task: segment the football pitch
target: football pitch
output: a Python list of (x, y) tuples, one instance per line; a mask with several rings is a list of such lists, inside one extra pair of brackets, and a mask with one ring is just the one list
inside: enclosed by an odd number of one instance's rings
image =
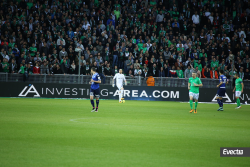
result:
[(219, 105), (215, 104), (199, 104), (197, 114), (189, 113), (189, 103), (169, 102), (143, 101), (125, 101), (127, 102), (119, 105), (118, 100), (100, 100), (99, 113), (91, 113), (91, 105), (89, 100), (44, 99), (33, 98), (0, 98), (0, 166), (3, 167), (167, 167), (242, 167), (250, 166), (250, 157), (220, 157), (220, 147), (250, 147), (250, 106), (244, 105), (238, 110), (235, 109), (236, 105), (224, 104), (224, 111), (217, 111)]

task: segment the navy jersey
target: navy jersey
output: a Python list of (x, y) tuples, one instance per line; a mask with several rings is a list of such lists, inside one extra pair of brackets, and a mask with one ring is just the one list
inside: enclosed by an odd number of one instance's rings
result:
[[(95, 81), (100, 81), (101, 79), (98, 73), (96, 73), (92, 75), (92, 79)], [(91, 89), (95, 90), (98, 89), (99, 89), (99, 83), (92, 82), (91, 85)]]
[(219, 88), (226, 88), (227, 79), (225, 75), (220, 75), (219, 79), (220, 83), (223, 82), (220, 86)]

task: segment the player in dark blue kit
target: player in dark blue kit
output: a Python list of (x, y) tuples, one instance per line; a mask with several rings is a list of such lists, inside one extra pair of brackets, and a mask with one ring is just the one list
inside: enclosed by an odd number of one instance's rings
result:
[(219, 88), (217, 92), (217, 96), (216, 98), (219, 105), (219, 109), (216, 111), (223, 111), (223, 103), (222, 98), (225, 96), (226, 90), (227, 79), (225, 75), (223, 75), (223, 70), (220, 70), (219, 72), (220, 76), (219, 79), (220, 83), (216, 86)]
[[(101, 83), (101, 79), (99, 75), (96, 71), (96, 69), (97, 68), (93, 67), (91, 69), (92, 78), (90, 82), (91, 86), (90, 93), (90, 100), (93, 107), (92, 111), (90, 112), (98, 112), (99, 99), (100, 93), (100, 89), (99, 84)], [(94, 100), (94, 96), (96, 99), (96, 109), (95, 107)]]

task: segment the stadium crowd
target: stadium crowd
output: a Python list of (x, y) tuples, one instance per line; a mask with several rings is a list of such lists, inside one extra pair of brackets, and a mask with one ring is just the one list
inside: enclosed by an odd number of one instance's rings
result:
[[(90, 75), (90, 70), (94, 65), (103, 79), (106, 76), (114, 76), (121, 67), (125, 74), (132, 77), (140, 75), (147, 78), (150, 73), (155, 77), (168, 77), (189, 78), (195, 69), (202, 78), (218, 78), (218, 71), (222, 68), (227, 76), (238, 72), (241, 79), (250, 80), (250, 52), (249, 48), (250, 34), (250, 1), (246, 0), (44, 0), (1, 0), (0, 5), (0, 27), (1, 43), (0, 58), (0, 72), (19, 73), (26, 76), (38, 74), (77, 74), (80, 62), (80, 73), (84, 75)], [(82, 49), (81, 56), (79, 60), (76, 48)]]

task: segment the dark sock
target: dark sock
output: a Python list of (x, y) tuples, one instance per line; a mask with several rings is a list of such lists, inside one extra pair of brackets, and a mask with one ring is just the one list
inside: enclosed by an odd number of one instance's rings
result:
[(94, 110), (95, 107), (94, 102), (94, 100), (90, 100)]
[(217, 102), (221, 108), (221, 104), (220, 99), (217, 99)]
[(223, 109), (223, 100), (221, 98), (220, 103), (221, 101), (221, 106)]
[(98, 108), (99, 104), (99, 100), (96, 100), (96, 108)]

